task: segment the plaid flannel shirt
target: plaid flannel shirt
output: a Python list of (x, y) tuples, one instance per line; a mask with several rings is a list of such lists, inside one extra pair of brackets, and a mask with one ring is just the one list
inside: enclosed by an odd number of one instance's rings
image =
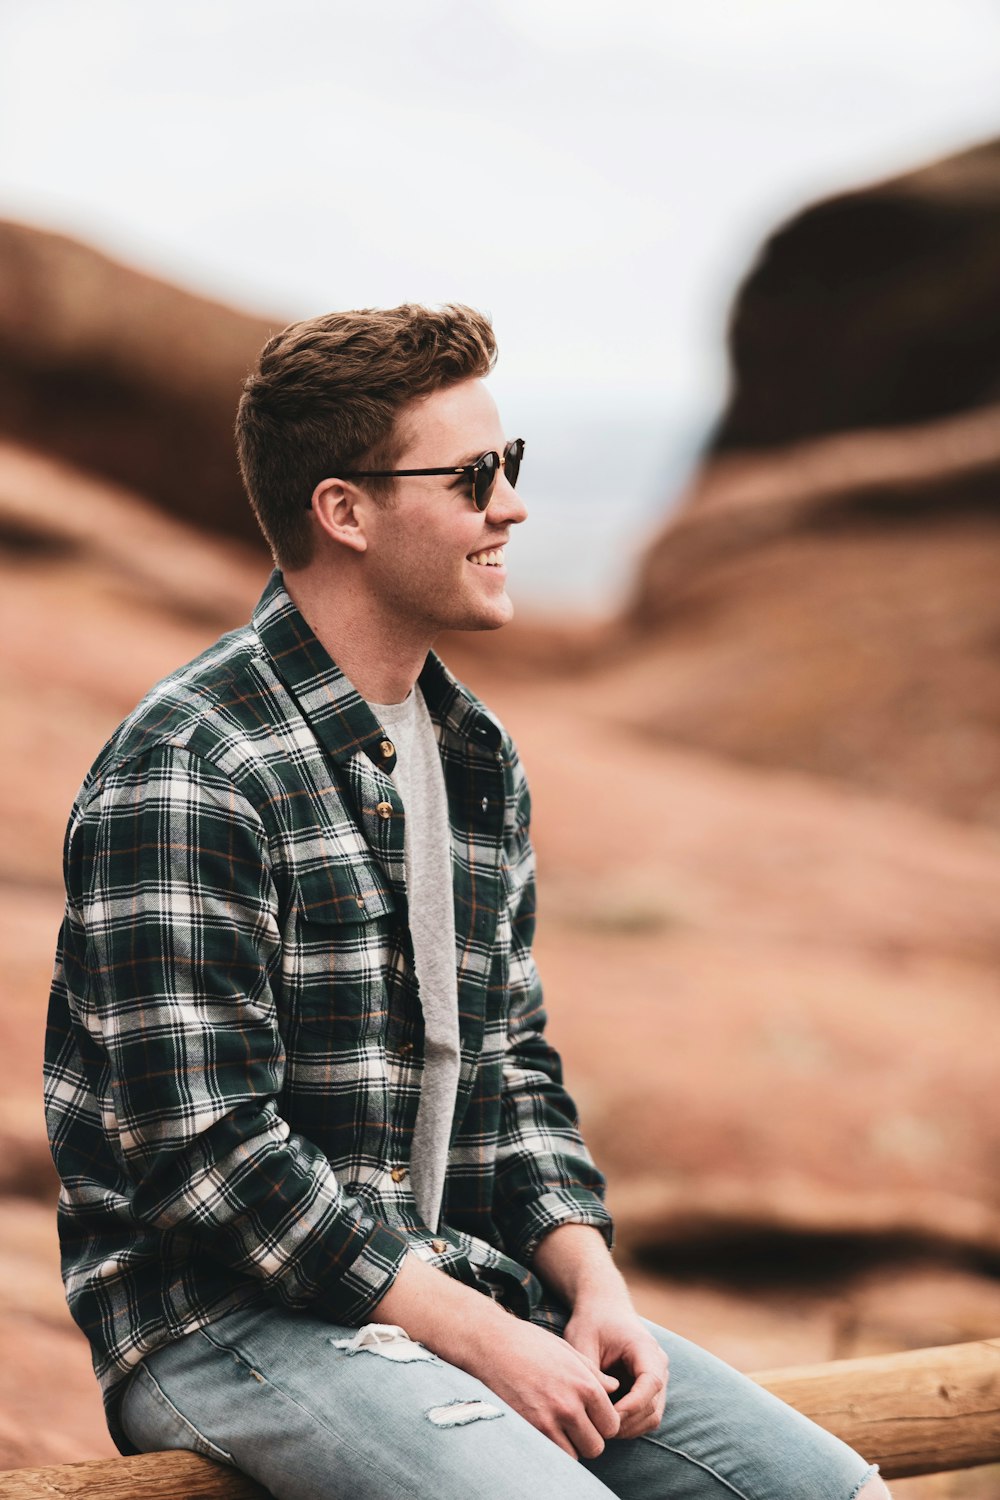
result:
[(52, 1152), (62, 1181), (59, 1222), (64, 1278), (73, 1316), (90, 1340), (113, 1434), (127, 1448), (115, 1414), (127, 1377), (150, 1350), (258, 1298), (358, 1326), (387, 1290), (409, 1251), (518, 1312), (558, 1327), (562, 1311), (527, 1268), (540, 1238), (564, 1221), (596, 1225), (611, 1240), (601, 1177), (582, 1142), (556, 1054), (545, 1039), (541, 990), (532, 957), (534, 890), (528, 791), (511, 739), (432, 652), (419, 678), (440, 743), (452, 835), (461, 1068), (440, 1227), (420, 1223), (407, 1172), (423, 1068), (423, 1023), (407, 916), (402, 805), (391, 777), (395, 751), (375, 717), (314, 636), (274, 573), (249, 623), (156, 686), (106, 745), (76, 798), (65, 841), (66, 912), (58, 944), (46, 1042), (46, 1108)]

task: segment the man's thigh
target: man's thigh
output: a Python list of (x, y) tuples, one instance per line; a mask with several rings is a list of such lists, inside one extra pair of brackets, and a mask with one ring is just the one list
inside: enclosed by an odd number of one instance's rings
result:
[(850, 1500), (871, 1470), (853, 1451), (705, 1351), (652, 1324), (647, 1324), (669, 1354), (671, 1375), (664, 1421), (656, 1432), (635, 1440), (609, 1443), (600, 1459), (578, 1465), (481, 1383), (407, 1340), (354, 1348), (359, 1332), (310, 1317), (251, 1307), (152, 1354), (134, 1379), (123, 1408), (125, 1430), (139, 1449), (188, 1448), (234, 1463), (283, 1500), (519, 1500), (535, 1492), (553, 1500), (708, 1500)]
[(257, 1308), (241, 1310), (150, 1355), (133, 1379), (122, 1407), (123, 1426), (136, 1447), (147, 1452), (180, 1446), (232, 1463), (262, 1483), (279, 1500), (518, 1500), (538, 1492), (548, 1500), (609, 1500), (608, 1489), (477, 1380), (407, 1340), (351, 1349), (359, 1330), (337, 1327), (316, 1318)]
[(669, 1355), (670, 1371), (664, 1420), (656, 1431), (634, 1440), (608, 1443), (602, 1456), (584, 1465), (622, 1500), (733, 1500), (850, 1500), (875, 1470), (845, 1444), (706, 1351), (648, 1321), (646, 1325)]

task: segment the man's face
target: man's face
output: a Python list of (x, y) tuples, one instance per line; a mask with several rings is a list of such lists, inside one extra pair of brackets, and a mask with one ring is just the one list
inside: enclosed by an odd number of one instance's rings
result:
[[(507, 570), (503, 556), (487, 559), (504, 547), (512, 526), (526, 519), (527, 510), (501, 471), (488, 508), (482, 513), (474, 505), (468, 480), (461, 476), (424, 476), (395, 479), (395, 500), (383, 506), (368, 506), (364, 566), (366, 584), (396, 630), (431, 639), (442, 629), (494, 629), (509, 621), (514, 610), (506, 591)], [(472, 462), (490, 449), (502, 455), (506, 440), (495, 403), (481, 379), (469, 379), (411, 403), (400, 414), (401, 429), (410, 439), (393, 466), (402, 469), (456, 466)]]

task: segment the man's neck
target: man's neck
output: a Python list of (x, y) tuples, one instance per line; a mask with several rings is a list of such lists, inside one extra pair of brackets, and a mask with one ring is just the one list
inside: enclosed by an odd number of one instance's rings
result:
[(389, 609), (380, 609), (346, 577), (334, 583), (309, 569), (284, 575), (285, 588), (315, 635), (358, 692), (368, 701), (386, 704), (402, 702), (416, 682), (434, 638), (414, 639), (411, 629), (404, 635)]

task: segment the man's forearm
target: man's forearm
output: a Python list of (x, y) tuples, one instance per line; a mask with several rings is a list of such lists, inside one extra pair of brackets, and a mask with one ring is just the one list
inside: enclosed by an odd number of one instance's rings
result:
[[(407, 1256), (391, 1286), (372, 1312), (372, 1319), (401, 1326), (411, 1336), (450, 1362), (465, 1364), (457, 1355), (468, 1355), (472, 1342), (485, 1349), (508, 1329), (510, 1315), (490, 1299), (411, 1254)], [(632, 1305), (628, 1289), (609, 1252), (600, 1230), (587, 1225), (567, 1224), (555, 1228), (539, 1243), (532, 1266), (544, 1282), (572, 1307), (583, 1299), (617, 1300)]]
[(532, 1268), (544, 1283), (555, 1292), (572, 1308), (584, 1301), (596, 1300), (621, 1302), (631, 1307), (631, 1299), (624, 1279), (614, 1263), (600, 1230), (588, 1225), (569, 1223), (559, 1226), (546, 1235), (538, 1246), (533, 1259)]
[(413, 1338), (450, 1363), (467, 1368), (481, 1355), (486, 1355), (497, 1339), (502, 1338), (510, 1322), (510, 1314), (491, 1299), (410, 1253), (405, 1258), (391, 1286), (372, 1311), (371, 1319), (400, 1326)]

